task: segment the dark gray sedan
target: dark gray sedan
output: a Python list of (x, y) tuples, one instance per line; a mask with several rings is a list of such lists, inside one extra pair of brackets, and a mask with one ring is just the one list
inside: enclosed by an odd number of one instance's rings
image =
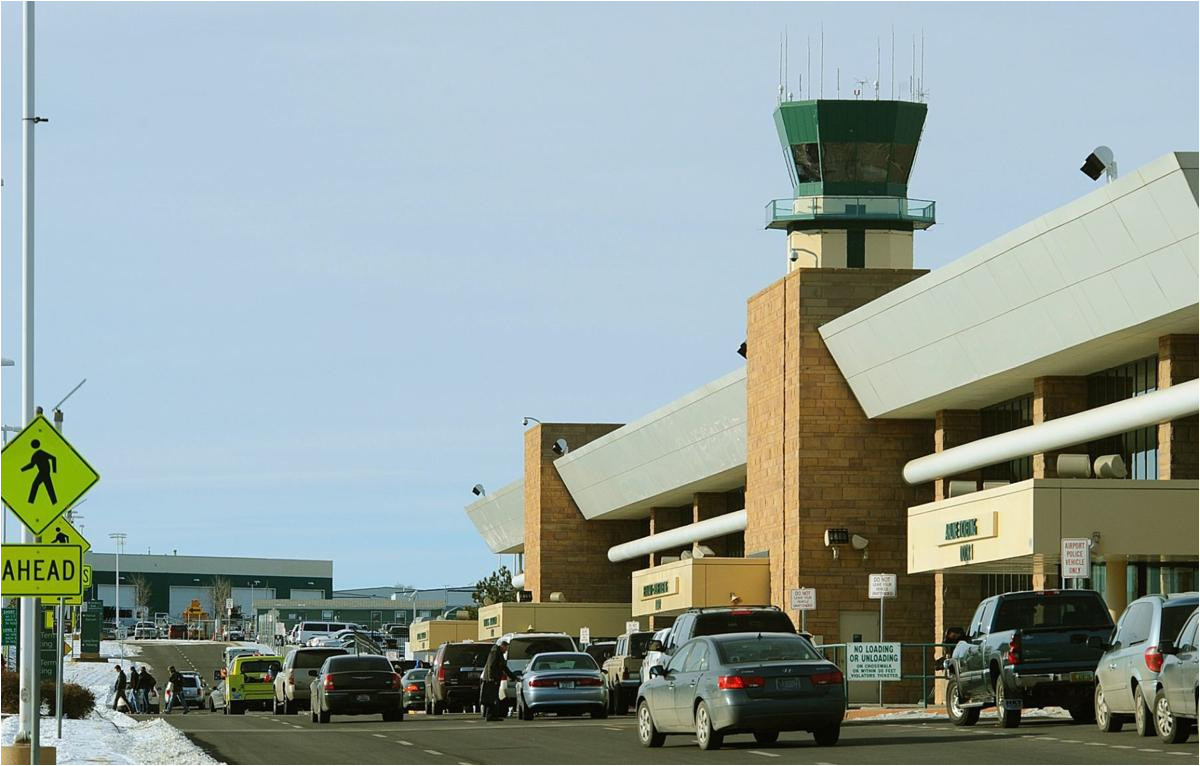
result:
[(649, 668), (646, 681), (639, 687), (637, 709), (639, 738), (645, 747), (661, 747), (667, 734), (693, 734), (702, 750), (718, 749), (727, 735), (752, 732), (758, 744), (774, 744), (781, 731), (811, 731), (818, 745), (833, 745), (837, 743), (846, 704), (841, 670), (820, 655), (804, 637), (785, 633), (735, 633), (696, 638), (680, 647), (665, 668), (660, 665)]
[(1156, 732), (1165, 743), (1181, 743), (1187, 740), (1197, 719), (1198, 661), (1198, 619), (1200, 612), (1194, 610), (1174, 641), (1162, 641), (1157, 648), (1162, 663), (1153, 705)]

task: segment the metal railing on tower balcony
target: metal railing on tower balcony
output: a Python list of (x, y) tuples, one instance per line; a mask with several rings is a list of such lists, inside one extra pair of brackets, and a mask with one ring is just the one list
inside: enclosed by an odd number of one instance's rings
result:
[(911, 224), (914, 229), (926, 229), (935, 223), (935, 201), (892, 197), (864, 196), (814, 196), (771, 200), (766, 207), (766, 228), (786, 228), (791, 222), (832, 221), (893, 221)]

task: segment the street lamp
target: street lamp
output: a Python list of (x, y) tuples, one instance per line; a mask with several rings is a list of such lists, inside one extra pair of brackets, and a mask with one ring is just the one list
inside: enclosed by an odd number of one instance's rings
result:
[(122, 532), (109, 533), (109, 538), (114, 540), (116, 544), (115, 587), (116, 592), (115, 605), (115, 635), (118, 641), (121, 637), (120, 610), (120, 556), (123, 550), (127, 534)]

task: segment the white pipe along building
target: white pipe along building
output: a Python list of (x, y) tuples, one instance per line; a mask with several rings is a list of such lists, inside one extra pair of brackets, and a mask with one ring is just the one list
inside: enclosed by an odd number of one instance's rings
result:
[(608, 559), (614, 563), (633, 559), (681, 545), (689, 545), (702, 540), (743, 531), (747, 525), (747, 514), (745, 509), (637, 539), (611, 547), (608, 551)]

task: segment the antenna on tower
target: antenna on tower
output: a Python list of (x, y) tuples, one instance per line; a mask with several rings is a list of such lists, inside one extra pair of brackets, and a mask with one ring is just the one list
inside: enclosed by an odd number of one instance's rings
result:
[(819, 89), (820, 97), (823, 98), (823, 91), (824, 79), (823, 75), (824, 71), (823, 64), (824, 66), (824, 44), (823, 21), (820, 28), (820, 87)]
[(784, 95), (785, 87), (783, 75), (783, 36), (781, 33), (780, 40), (780, 44), (778, 70), (778, 100), (781, 104), (784, 99)]
[(809, 98), (812, 99), (811, 86), (811, 36), (806, 36), (806, 42), (807, 60), (805, 78), (809, 85)]
[[(787, 26), (785, 25), (783, 41), (783, 82), (785, 87), (788, 79), (788, 55), (789, 43)], [(790, 101), (790, 93), (789, 96)]]
[(921, 33), (920, 71), (919, 87), (920, 101), (924, 102), (926, 100), (927, 92), (924, 87), (924, 63), (925, 41), (925, 32), (923, 27)]
[(916, 91), (916, 33), (913, 34), (912, 51), (912, 66), (910, 78), (910, 99), (917, 102)]
[(870, 81), (866, 79), (858, 79), (854, 81), (858, 86), (854, 91), (855, 99), (860, 100), (861, 95), (865, 92), (866, 86)]
[(836, 96), (840, 101), (840, 67), (836, 67)]
[(894, 23), (891, 29), (891, 99), (895, 100), (896, 95), (895, 88), (895, 40)]
[(879, 101), (879, 88), (881, 65), (881, 42), (879, 36), (877, 36), (877, 75), (874, 82), (875, 99)]

